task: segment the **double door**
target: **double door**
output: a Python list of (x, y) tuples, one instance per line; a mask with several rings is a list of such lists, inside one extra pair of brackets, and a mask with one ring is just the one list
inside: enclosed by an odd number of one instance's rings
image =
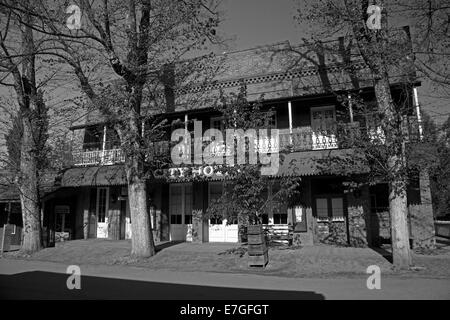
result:
[(171, 184), (169, 188), (169, 198), (170, 232), (170, 241), (192, 241), (192, 183), (178, 183), (176, 184)]

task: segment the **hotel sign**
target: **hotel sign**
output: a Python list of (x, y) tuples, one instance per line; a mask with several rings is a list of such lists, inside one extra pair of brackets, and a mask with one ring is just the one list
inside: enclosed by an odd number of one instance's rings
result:
[(207, 178), (223, 178), (228, 174), (222, 170), (222, 166), (212, 165), (205, 165), (207, 166), (189, 167), (176, 167), (165, 169), (157, 169), (153, 171), (153, 176), (157, 179), (164, 179), (173, 180), (184, 179)]

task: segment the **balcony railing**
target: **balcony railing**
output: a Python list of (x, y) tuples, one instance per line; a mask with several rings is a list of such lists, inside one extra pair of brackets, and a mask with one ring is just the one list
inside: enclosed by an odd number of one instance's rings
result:
[[(361, 127), (359, 122), (354, 122), (315, 129), (309, 126), (287, 129), (279, 129), (279, 136), (278, 141), (270, 136), (262, 139), (255, 139), (254, 144), (255, 152), (275, 153), (284, 150), (289, 150), (293, 152), (300, 151), (305, 151), (320, 150), (355, 147), (355, 142), (360, 141), (363, 136), (368, 137), (370, 141), (384, 143), (384, 135), (380, 127), (376, 126), (367, 127)], [(122, 149), (111, 149), (109, 150), (102, 150), (75, 152), (72, 155), (72, 164), (76, 166), (105, 165), (109, 165), (122, 163), (126, 160)], [(159, 156), (170, 157), (171, 151), (173, 152), (172, 148), (178, 148), (179, 153), (186, 155), (187, 151), (183, 148), (190, 148), (190, 154), (192, 159), (194, 152), (194, 137), (191, 138), (192, 146), (186, 146), (173, 142), (165, 141), (155, 142), (145, 157), (146, 161), (151, 161)], [(211, 153), (210, 157), (218, 157), (229, 156), (233, 153), (231, 148), (223, 144), (210, 149)], [(410, 123), (406, 132), (411, 142), (417, 139), (417, 129), (414, 125)]]
[[(83, 151), (73, 152), (72, 155), (71, 164), (75, 166), (109, 165), (119, 164), (125, 162), (125, 155), (121, 149), (116, 148), (116, 149), (99, 150), (87, 151)], [(149, 151), (146, 156), (147, 161), (155, 157), (163, 155), (168, 155), (169, 147), (169, 141), (161, 141), (159, 142), (155, 142), (153, 146)]]
[(121, 149), (111, 149), (109, 150), (100, 150), (79, 152), (75, 152), (72, 154), (73, 160), (73, 165), (78, 166), (101, 165), (111, 165), (125, 162), (125, 157)]

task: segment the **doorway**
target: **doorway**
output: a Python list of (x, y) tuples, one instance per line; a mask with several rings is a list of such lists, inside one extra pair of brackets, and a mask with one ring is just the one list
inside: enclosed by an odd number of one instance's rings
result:
[(169, 187), (169, 198), (170, 232), (170, 241), (192, 241), (192, 183), (180, 183), (178, 184), (171, 184)]

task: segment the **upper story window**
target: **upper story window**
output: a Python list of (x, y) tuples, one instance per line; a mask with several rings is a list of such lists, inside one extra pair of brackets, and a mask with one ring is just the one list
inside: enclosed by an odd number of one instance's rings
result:
[(335, 106), (326, 106), (324, 107), (315, 107), (311, 108), (311, 124), (312, 132), (311, 136), (312, 142), (312, 149), (315, 150), (337, 148), (337, 142), (335, 133), (336, 125)]
[(112, 149), (116, 149), (120, 148), (120, 139), (118, 134), (115, 129), (111, 127), (107, 127), (106, 130), (106, 138), (105, 149), (108, 150)]
[(105, 128), (104, 126), (90, 126), (85, 129), (85, 133), (83, 145), (83, 149), (86, 151), (95, 151), (103, 149), (103, 141), (105, 140), (104, 148), (107, 150), (120, 148), (120, 140), (118, 135), (114, 128), (109, 126)]
[(323, 131), (325, 132), (329, 130), (334, 126), (336, 119), (335, 110), (335, 106), (327, 106), (323, 107), (311, 107), (311, 126), (314, 131)]
[(100, 126), (90, 126), (85, 129), (85, 132), (83, 145), (83, 149), (87, 151), (92, 151), (99, 150), (102, 148), (103, 140), (103, 128)]

